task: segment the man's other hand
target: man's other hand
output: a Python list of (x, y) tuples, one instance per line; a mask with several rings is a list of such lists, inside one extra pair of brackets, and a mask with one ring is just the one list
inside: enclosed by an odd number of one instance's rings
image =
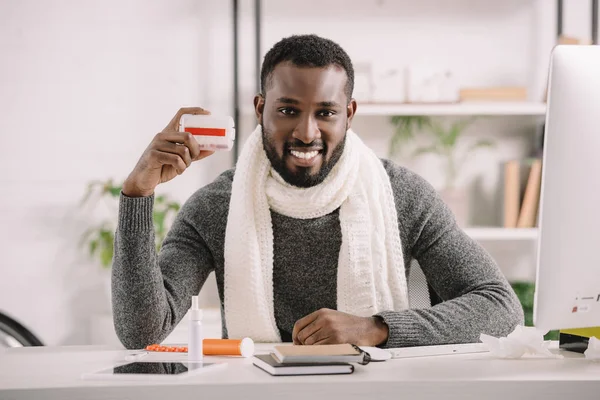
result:
[(296, 322), (293, 329), (292, 337), (294, 344), (303, 345), (337, 344), (346, 343), (368, 346), (376, 346), (386, 342), (388, 338), (389, 331), (388, 327), (380, 317), (361, 317), (329, 309), (321, 309), (304, 317)]

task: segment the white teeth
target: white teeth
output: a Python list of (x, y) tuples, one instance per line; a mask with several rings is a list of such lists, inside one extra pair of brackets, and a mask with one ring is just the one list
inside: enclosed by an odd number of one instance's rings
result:
[(291, 154), (294, 156), (301, 159), (311, 159), (315, 157), (318, 153), (318, 151), (306, 152), (304, 152), (294, 151), (292, 149)]

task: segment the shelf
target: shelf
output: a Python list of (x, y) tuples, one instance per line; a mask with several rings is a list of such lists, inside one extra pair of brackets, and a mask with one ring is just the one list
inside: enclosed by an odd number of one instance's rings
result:
[(490, 227), (473, 227), (471, 228), (465, 228), (464, 231), (472, 238), (479, 241), (491, 241), (536, 240), (538, 236), (538, 228), (512, 228)]
[(384, 104), (362, 103), (358, 102), (357, 115), (369, 116), (416, 115), (447, 116), (457, 116), (476, 115), (489, 116), (512, 115), (522, 115), (541, 116), (545, 115), (546, 107), (546, 103), (526, 102), (472, 102), (441, 104)]

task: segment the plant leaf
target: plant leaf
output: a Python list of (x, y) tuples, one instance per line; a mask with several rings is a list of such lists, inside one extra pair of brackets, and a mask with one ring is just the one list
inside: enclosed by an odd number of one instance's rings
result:
[[(114, 228), (116, 215), (113, 218), (106, 220), (101, 224), (90, 227), (81, 235), (81, 246), (85, 245), (90, 255), (97, 259), (103, 268), (110, 268), (114, 255)], [(168, 196), (164, 195), (160, 195), (155, 197), (155, 208), (153, 211), (153, 216), (155, 239), (157, 251), (162, 247), (162, 243), (169, 229), (169, 221), (168, 216), (179, 213), (181, 206), (177, 201), (169, 200)], [(122, 183), (118, 184), (114, 184), (112, 178), (105, 181), (94, 180), (88, 183), (82, 203), (86, 202), (94, 195), (97, 197), (110, 197), (110, 199), (104, 198), (112, 204), (113, 198), (120, 196), (122, 188)]]
[(110, 246), (106, 246), (102, 247), (100, 254), (100, 260), (101, 264), (105, 267), (109, 267), (111, 265), (113, 256), (113, 248), (112, 243)]
[(118, 186), (111, 186), (108, 190), (109, 193), (114, 197), (119, 197), (122, 189), (122, 186), (120, 185)]
[(496, 145), (493, 141), (485, 139), (481, 139), (476, 142), (472, 144), (467, 148), (466, 153), (467, 154), (471, 153), (472, 152), (479, 148), (488, 147), (493, 147)]
[(444, 141), (444, 146), (450, 148), (454, 148), (457, 142), (458, 137), (462, 134), (467, 127), (475, 121), (475, 117), (470, 117), (472, 118), (462, 119), (453, 123), (445, 136)]
[(84, 246), (87, 241), (93, 236), (97, 236), (97, 232), (98, 228), (96, 227), (90, 227), (82, 234), (79, 245)]
[(396, 134), (393, 134), (391, 139), (390, 142), (390, 146), (388, 154), (389, 157), (392, 157), (398, 153), (401, 146), (400, 144), (401, 144), (403, 140), (400, 134), (394, 133)]
[(104, 184), (103, 182), (96, 180), (89, 182), (86, 187), (86, 189), (82, 198), (80, 202), (80, 206), (83, 206), (89, 199), (95, 187), (99, 186), (103, 186)]
[(102, 241), (112, 243), (114, 240), (114, 232), (105, 228), (102, 228), (99, 233), (99, 235)]
[(446, 133), (444, 128), (442, 124), (438, 122), (434, 121), (433, 120), (430, 126), (430, 132), (433, 134), (437, 141), (443, 145), (445, 141)]
[(415, 136), (415, 131), (423, 129), (431, 124), (431, 118), (426, 116), (391, 116), (391, 122), (396, 128), (394, 133), (390, 141), (390, 146), (389, 155), (392, 156), (398, 153), (403, 142), (405, 143), (413, 140)]
[(98, 239), (94, 239), (89, 242), (89, 251), (90, 255), (94, 255), (94, 254), (97, 249), (99, 242), (99, 240)]
[(169, 203), (168, 208), (169, 210), (173, 210), (173, 211), (177, 212), (179, 211), (181, 207), (178, 203), (174, 202), (170, 202), (172, 203)]
[(457, 123), (453, 123), (455, 124), (452, 124), (448, 133), (444, 139), (444, 145), (447, 147), (452, 148), (455, 146), (457, 139), (462, 132), (461, 127), (461, 125)]
[(164, 230), (164, 224), (166, 215), (165, 212), (161, 211), (156, 211), (156, 209), (153, 213), (153, 217), (156, 228), (156, 232), (161, 234)]
[(425, 146), (417, 148), (412, 154), (412, 157), (415, 158), (421, 155), (429, 153), (437, 154), (441, 154), (440, 153), (438, 146), (434, 144), (434, 145)]

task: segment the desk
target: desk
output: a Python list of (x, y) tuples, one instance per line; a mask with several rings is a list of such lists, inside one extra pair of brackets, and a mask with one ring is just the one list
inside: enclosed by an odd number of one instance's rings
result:
[[(565, 353), (565, 359), (536, 359), (504, 360), (494, 359), (487, 353), (390, 360), (363, 366), (357, 365), (354, 373), (349, 375), (274, 377), (253, 366), (250, 359), (215, 357), (210, 359), (229, 362), (226, 368), (209, 372), (174, 383), (159, 383), (98, 381), (80, 380), (81, 373), (98, 370), (123, 360), (128, 351), (108, 346), (75, 346), (10, 349), (0, 353), (0, 399), (154, 399), (167, 400), (190, 399), (276, 399), (280, 400), (353, 399), (493, 399), (512, 400), (521, 399), (600, 400), (600, 362), (586, 360), (581, 354)], [(269, 348), (259, 344), (256, 353), (265, 353)], [(169, 354), (174, 357), (182, 355)]]

